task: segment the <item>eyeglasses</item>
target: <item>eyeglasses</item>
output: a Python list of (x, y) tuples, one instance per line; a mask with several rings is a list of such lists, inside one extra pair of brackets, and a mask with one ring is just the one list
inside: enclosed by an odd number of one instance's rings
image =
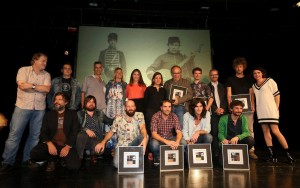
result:
[(213, 77), (218, 77), (220, 75), (216, 74), (214, 74), (209, 76)]
[(181, 74), (181, 72), (174, 72), (171, 74)]

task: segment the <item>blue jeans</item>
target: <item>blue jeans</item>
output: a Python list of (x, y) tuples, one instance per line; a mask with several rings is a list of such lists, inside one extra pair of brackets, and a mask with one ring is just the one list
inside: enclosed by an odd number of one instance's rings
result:
[[(158, 141), (158, 140), (151, 138), (150, 143), (149, 141), (150, 146), (150, 150), (151, 150), (153, 154), (155, 159), (160, 159), (160, 147), (161, 145), (165, 145), (167, 144)], [(182, 141), (184, 140), (182, 139), (181, 138), (180, 145), (183, 145), (185, 148), (186, 142)], [(176, 137), (174, 136), (175, 137), (167, 138), (169, 140), (176, 141)]]
[(178, 117), (181, 128), (183, 128), (183, 115), (185, 114), (186, 110), (184, 106), (178, 105), (173, 105), (172, 108), (172, 112), (174, 112), (177, 116)]
[(16, 155), (19, 148), (19, 145), (24, 131), (28, 123), (29, 123), (29, 134), (26, 141), (23, 153), (23, 157), (22, 161), (24, 162), (30, 159), (30, 153), (33, 147), (36, 146), (39, 140), (40, 132), (41, 127), (43, 118), (45, 113), (45, 110), (32, 110), (22, 109), (16, 106), (10, 123), (10, 130), (9, 135), (7, 141), (6, 139), (5, 148), (2, 156), (3, 158), (2, 164), (6, 164), (13, 165), (15, 162)]
[[(132, 142), (127, 145), (129, 146), (138, 146), (143, 141), (144, 137), (141, 135), (140, 135), (136, 137)], [(115, 154), (113, 159), (113, 163), (116, 169), (117, 167), (118, 169), (119, 157), (118, 159), (119, 154), (118, 149), (118, 145), (115, 149)]]

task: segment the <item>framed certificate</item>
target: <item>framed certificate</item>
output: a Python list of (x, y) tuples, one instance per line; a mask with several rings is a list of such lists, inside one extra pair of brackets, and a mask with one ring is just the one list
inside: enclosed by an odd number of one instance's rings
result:
[(249, 170), (249, 164), (248, 149), (248, 145), (246, 144), (223, 144), (222, 146), (223, 162), (223, 166), (224, 170)]
[(243, 112), (250, 112), (252, 111), (251, 104), (252, 99), (251, 98), (250, 94), (241, 94), (239, 95), (232, 95), (231, 97), (231, 101), (235, 100), (239, 100), (243, 102), (244, 104)]
[[(175, 97), (179, 97), (180, 98), (187, 94), (187, 88), (185, 87), (180, 86), (171, 84), (170, 93), (169, 99), (172, 101), (172, 99), (173, 101)], [(186, 104), (184, 103), (180, 104), (178, 104), (183, 106)]]
[(163, 171), (175, 171), (184, 170), (184, 147), (183, 145), (179, 145), (177, 149), (173, 150), (172, 150), (170, 146), (166, 145), (161, 145), (160, 148), (160, 170)]
[(188, 158), (189, 168), (213, 168), (212, 158), (211, 151), (211, 145), (209, 144), (189, 144), (188, 146), (187, 144), (188, 150)]
[(119, 162), (118, 173), (144, 173), (144, 162), (143, 147), (141, 146), (120, 146), (118, 147), (119, 153)]

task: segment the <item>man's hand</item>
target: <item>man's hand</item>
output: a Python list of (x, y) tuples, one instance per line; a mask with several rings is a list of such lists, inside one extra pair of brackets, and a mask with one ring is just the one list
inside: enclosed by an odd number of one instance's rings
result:
[(148, 140), (149, 139), (145, 138), (143, 140), (139, 145), (139, 146), (143, 146), (144, 150), (144, 156), (145, 154)]
[(96, 153), (100, 153), (104, 152), (105, 147), (105, 143), (102, 142), (98, 143), (95, 147), (95, 151)]
[(57, 155), (57, 150), (53, 143), (50, 141), (48, 143), (47, 141), (48, 151), (51, 155)]
[(96, 136), (96, 134), (94, 133), (95, 132), (89, 129), (87, 129), (86, 132), (90, 138), (95, 138)]
[(225, 139), (220, 143), (225, 144), (230, 144), (229, 140)]
[(230, 141), (231, 144), (237, 144), (239, 139), (236, 135), (235, 137), (233, 137)]
[(166, 144), (170, 146), (172, 150), (177, 149), (179, 145), (177, 142), (170, 140), (168, 140)]
[(67, 145), (65, 147), (64, 146), (60, 152), (60, 155), (58, 156), (62, 157), (66, 157), (67, 156), (69, 152), (71, 147)]

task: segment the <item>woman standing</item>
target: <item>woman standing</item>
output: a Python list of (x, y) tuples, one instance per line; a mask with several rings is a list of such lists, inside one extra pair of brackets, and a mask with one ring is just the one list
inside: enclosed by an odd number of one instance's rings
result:
[(151, 119), (154, 113), (155, 113), (160, 110), (161, 102), (165, 99), (167, 99), (166, 92), (166, 91), (163, 87), (163, 78), (161, 73), (159, 72), (155, 72), (152, 77), (152, 81), (151, 85), (147, 87), (145, 92), (144, 94), (145, 118), (147, 131), (148, 135), (151, 135), (150, 126), (151, 128)]
[(137, 112), (144, 112), (144, 107), (143, 109), (144, 101), (144, 93), (146, 89), (146, 85), (143, 80), (142, 75), (139, 69), (134, 69), (131, 74), (129, 83), (126, 87), (126, 96), (128, 100), (133, 100), (135, 103)]
[(126, 96), (125, 95), (126, 91), (126, 87), (127, 83), (123, 81), (123, 72), (121, 68), (115, 68), (114, 73), (114, 78), (108, 82), (106, 86), (106, 90), (105, 97), (107, 106), (106, 110), (106, 114), (109, 118), (114, 119), (116, 115), (119, 115), (125, 113), (124, 108)]
[[(123, 72), (121, 68), (117, 67), (114, 71), (114, 78), (107, 83), (106, 88), (105, 97), (106, 101), (106, 105), (107, 107), (105, 112), (106, 116), (112, 120), (113, 119), (118, 115), (126, 113), (125, 112), (125, 103), (126, 95), (125, 97), (127, 83), (123, 81)], [(115, 133), (112, 138), (107, 142), (107, 148), (111, 148), (112, 150), (112, 154), (114, 157), (114, 149), (117, 143), (117, 137)], [(107, 132), (109, 131), (112, 124), (111, 120), (110, 122), (105, 122), (105, 131)]]
[(267, 78), (267, 73), (265, 69), (258, 67), (253, 70), (253, 76), (256, 81), (252, 87), (255, 95), (256, 103), (256, 110), (258, 119), (258, 123), (261, 124), (264, 136), (265, 142), (268, 148), (269, 152), (269, 156), (268, 161), (277, 162), (277, 158), (275, 153), (273, 149), (272, 137), (270, 131), (274, 134), (285, 151), (287, 158), (289, 164), (293, 164), (294, 160), (291, 156), (288, 150), (288, 144), (285, 138), (282, 134), (279, 129), (279, 111), (280, 97), (280, 93), (278, 89), (277, 84), (271, 77)]

